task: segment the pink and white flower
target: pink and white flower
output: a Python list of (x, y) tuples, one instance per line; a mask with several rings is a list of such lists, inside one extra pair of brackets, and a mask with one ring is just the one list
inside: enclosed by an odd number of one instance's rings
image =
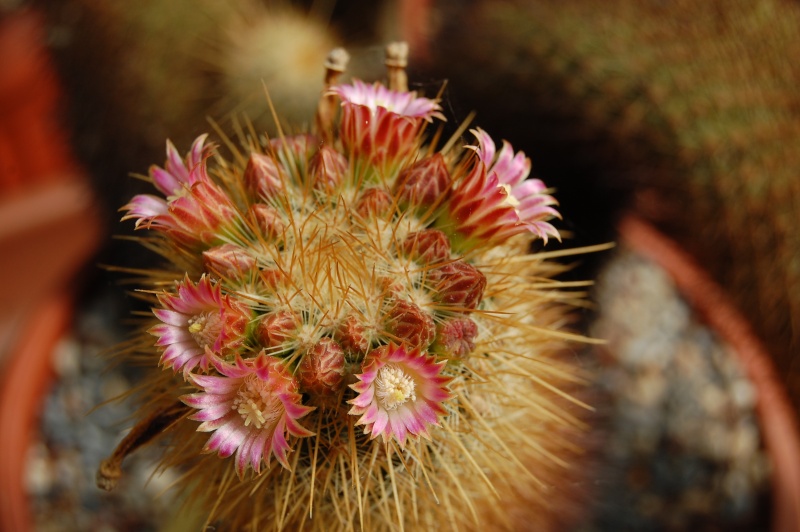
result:
[(156, 188), (165, 195), (166, 199), (147, 194), (136, 196), (120, 210), (128, 211), (121, 220), (135, 219), (135, 229), (150, 228), (165, 232), (178, 242), (191, 247), (199, 243), (208, 244), (214, 242), (221, 227), (233, 221), (236, 217), (236, 210), (230, 198), (207, 176), (206, 161), (210, 154), (211, 148), (204, 145), (206, 136), (202, 135), (196, 139), (184, 162), (171, 142), (167, 142), (167, 161), (164, 169), (154, 166), (150, 168), (150, 176)]
[(416, 96), (415, 92), (392, 91), (378, 82), (371, 85), (355, 79), (352, 85), (342, 84), (331, 88), (331, 93), (337, 95), (342, 101), (342, 116), (340, 134), (345, 149), (358, 157), (364, 157), (379, 166), (396, 161), (407, 156), (417, 148), (417, 140), (424, 122), (431, 122), (434, 118), (445, 119), (440, 112), (441, 108), (435, 100)]
[(201, 393), (185, 395), (181, 399), (187, 406), (200, 410), (189, 418), (202, 422), (196, 429), (200, 432), (213, 432), (204, 448), (205, 452), (214, 452), (224, 458), (235, 454), (236, 472), (241, 479), (249, 465), (258, 475), (263, 461), (268, 468), (273, 455), (283, 467), (290, 469), (286, 454), (292, 450), (286, 435), (304, 437), (314, 435), (296, 421), (315, 409), (301, 404), (302, 397), (297, 390), (297, 383), (281, 360), (267, 355), (263, 351), (254, 359), (242, 360), (238, 355), (233, 365), (215, 359), (214, 367), (221, 375), (190, 375), (193, 383), (203, 389)]
[(361, 374), (356, 375), (358, 382), (349, 386), (360, 395), (347, 402), (353, 405), (348, 414), (361, 416), (355, 425), (365, 425), (364, 432), (373, 439), (380, 435), (386, 443), (393, 437), (403, 446), (408, 437), (428, 436), (428, 427), (438, 424), (438, 418), (446, 412), (443, 403), (452, 397), (447, 387), (452, 378), (440, 374), (447, 362), (435, 362), (435, 358), (422, 353), (417, 349), (408, 352), (403, 346), (391, 344), (371, 351), (364, 360)]
[(183, 189), (190, 186), (199, 181), (208, 181), (205, 162), (213, 147), (205, 144), (208, 135), (204, 134), (198, 137), (193, 143), (189, 152), (183, 161), (177, 150), (171, 141), (167, 140), (167, 158), (164, 169), (153, 165), (149, 170), (149, 174), (156, 188), (168, 198), (180, 195)]
[(502, 150), (497, 154), (494, 142), (484, 130), (472, 130), (478, 141), (478, 146), (468, 146), (476, 152), (478, 159), (469, 172), (456, 184), (449, 202), (449, 222), (454, 223), (456, 230), (467, 239), (489, 243), (500, 243), (514, 235), (528, 231), (533, 233), (547, 242), (549, 236), (560, 238), (558, 231), (546, 220), (560, 215), (552, 206), (557, 204), (556, 200), (546, 193), (546, 185), (539, 179), (526, 179), (530, 173), (530, 160), (521, 152), (514, 153), (512, 146), (504, 140)]
[(249, 312), (241, 303), (227, 295), (222, 294), (220, 285), (212, 283), (205, 274), (196, 285), (187, 277), (177, 286), (177, 294), (164, 293), (158, 296), (159, 303), (164, 308), (154, 309), (153, 313), (162, 323), (151, 328), (149, 332), (158, 338), (156, 345), (165, 348), (160, 363), (176, 371), (183, 370), (186, 375), (199, 365), (204, 370), (208, 369), (210, 363), (218, 356), (229, 354), (242, 345), (247, 324), (250, 318)]

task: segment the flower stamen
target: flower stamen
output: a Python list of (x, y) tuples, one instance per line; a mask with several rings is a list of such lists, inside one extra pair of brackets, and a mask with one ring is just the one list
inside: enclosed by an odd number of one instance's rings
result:
[(218, 317), (212, 312), (205, 312), (189, 318), (188, 323), (189, 325), (188, 330), (191, 336), (200, 348), (204, 348), (213, 345), (216, 339), (220, 335), (222, 325)]
[(376, 380), (377, 396), (380, 402), (381, 406), (387, 410), (393, 410), (409, 401), (416, 401), (415, 391), (416, 385), (413, 379), (397, 366), (386, 366), (380, 370)]
[(513, 195), (510, 184), (500, 184), (498, 187), (505, 196), (504, 200), (505, 204), (509, 206), (514, 208), (517, 213), (518, 213), (517, 207), (520, 205), (520, 201)]
[(275, 395), (268, 393), (263, 382), (254, 375), (250, 375), (244, 379), (236, 397), (232, 403), (231, 409), (236, 411), (244, 421), (244, 426), (248, 427), (252, 424), (256, 429), (260, 429), (264, 426), (272, 424), (280, 412), (280, 401)]

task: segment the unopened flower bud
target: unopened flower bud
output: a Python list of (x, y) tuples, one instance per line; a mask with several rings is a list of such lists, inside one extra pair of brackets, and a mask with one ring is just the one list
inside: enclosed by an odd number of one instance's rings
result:
[(372, 187), (374, 188), (369, 188), (364, 191), (356, 204), (355, 210), (362, 218), (379, 217), (385, 214), (392, 206), (392, 198), (384, 189)]
[(297, 318), (294, 313), (286, 310), (282, 310), (265, 315), (258, 324), (256, 332), (256, 336), (259, 342), (264, 346), (270, 348), (278, 347), (291, 338), (297, 329)]
[(266, 199), (273, 197), (277, 192), (283, 188), (280, 172), (276, 162), (271, 156), (252, 152), (246, 166), (244, 174), (244, 183), (247, 188), (254, 196)]
[(264, 268), (259, 271), (259, 276), (266, 286), (273, 290), (277, 289), (285, 277), (284, 273), (278, 268)]
[(447, 236), (442, 231), (435, 229), (427, 229), (409, 234), (402, 243), (401, 248), (403, 253), (410, 258), (425, 263), (434, 263), (447, 261), (450, 257), (450, 242)]
[(348, 315), (337, 330), (335, 334), (336, 339), (344, 350), (353, 353), (365, 353), (371, 344), (366, 334), (366, 329), (356, 315)]
[(285, 224), (280, 212), (274, 207), (262, 203), (258, 203), (251, 206), (248, 212), (248, 215), (252, 221), (260, 230), (264, 236), (270, 239), (277, 239), (282, 235), (285, 229)]
[(307, 351), (298, 367), (297, 376), (301, 389), (306, 392), (317, 395), (333, 395), (341, 389), (343, 381), (344, 369), (344, 351), (338, 343), (330, 338), (322, 338)]
[(456, 318), (454, 319), (449, 319), (437, 325), (436, 332), (436, 337), (431, 350), (452, 359), (464, 360), (471, 354), (475, 347), (474, 340), (478, 332), (477, 324), (472, 320), (468, 318)]
[(256, 260), (247, 250), (239, 246), (227, 243), (222, 245), (211, 248), (202, 253), (204, 267), (207, 272), (231, 279), (240, 278), (256, 266)]
[(331, 148), (324, 146), (314, 155), (309, 164), (309, 171), (315, 189), (326, 191), (335, 189), (340, 185), (348, 169), (348, 163), (346, 158), (342, 154)]
[(430, 157), (423, 159), (404, 170), (398, 177), (394, 189), (400, 202), (413, 205), (432, 206), (438, 204), (449, 190), (452, 181), (442, 154), (438, 153)]
[(427, 313), (414, 303), (402, 300), (394, 302), (387, 312), (385, 323), (386, 331), (397, 341), (406, 343), (409, 347), (424, 349), (429, 345), (434, 338), (435, 332), (435, 324), (431, 315)]
[(486, 278), (477, 268), (465, 262), (459, 260), (444, 265), (430, 272), (429, 280), (432, 284), (437, 300), (449, 306), (459, 307), (453, 310), (471, 310), (476, 308), (481, 301), (486, 284)]
[(404, 284), (400, 281), (394, 276), (379, 276), (377, 279), (378, 285), (383, 291), (384, 294), (388, 296), (394, 296), (403, 292), (404, 288)]

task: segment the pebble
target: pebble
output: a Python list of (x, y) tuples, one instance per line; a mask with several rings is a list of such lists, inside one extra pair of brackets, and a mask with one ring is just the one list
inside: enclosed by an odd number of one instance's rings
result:
[(768, 529), (768, 513), (763, 503), (768, 497), (769, 469), (754, 408), (756, 392), (744, 375), (733, 352), (716, 335), (699, 322), (665, 273), (657, 266), (624, 248), (618, 250), (598, 279), (594, 296), (600, 310), (590, 326), (590, 336), (607, 339), (609, 343), (588, 353), (591, 359), (609, 361), (596, 367), (597, 382), (609, 401), (603, 416), (607, 443), (597, 454), (598, 473), (604, 480), (591, 506), (588, 519), (577, 529), (585, 531), (647, 530)]

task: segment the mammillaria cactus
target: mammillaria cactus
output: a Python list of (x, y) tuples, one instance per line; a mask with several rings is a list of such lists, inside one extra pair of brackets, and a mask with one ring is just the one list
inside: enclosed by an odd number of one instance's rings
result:
[(170, 266), (143, 275), (154, 316), (126, 351), (150, 367), (149, 380), (141, 384), (141, 420), (99, 470), (98, 482), (112, 488), (126, 454), (155, 437), (166, 438), (163, 467), (179, 467), (184, 494), (204, 502), (209, 523), (232, 529), (335, 529), (473, 528), (486, 521), (511, 529), (524, 513), (527, 523), (543, 522), (554, 500), (552, 471), (562, 467), (574, 444), (567, 435), (581, 422), (570, 411), (567, 389), (576, 382), (575, 371), (558, 359), (569, 300), (577, 296), (550, 278), (560, 269), (529, 250), (533, 239), (559, 235), (547, 220), (558, 215), (543, 183), (529, 177), (530, 161), (506, 142), (498, 154), (488, 134), (476, 129), (477, 146), (437, 148), (426, 136), (426, 126), (443, 117), (438, 102), (407, 90), (401, 68), (405, 47), (391, 46), (390, 84), (336, 84), (346, 53), (332, 52), (314, 133), (268, 139), (246, 134), (228, 161), (201, 136), (182, 160), (169, 142), (165, 167), (150, 168), (150, 178), (163, 197), (138, 195), (123, 208), (139, 229), (150, 230), (141, 243), (164, 256)]

